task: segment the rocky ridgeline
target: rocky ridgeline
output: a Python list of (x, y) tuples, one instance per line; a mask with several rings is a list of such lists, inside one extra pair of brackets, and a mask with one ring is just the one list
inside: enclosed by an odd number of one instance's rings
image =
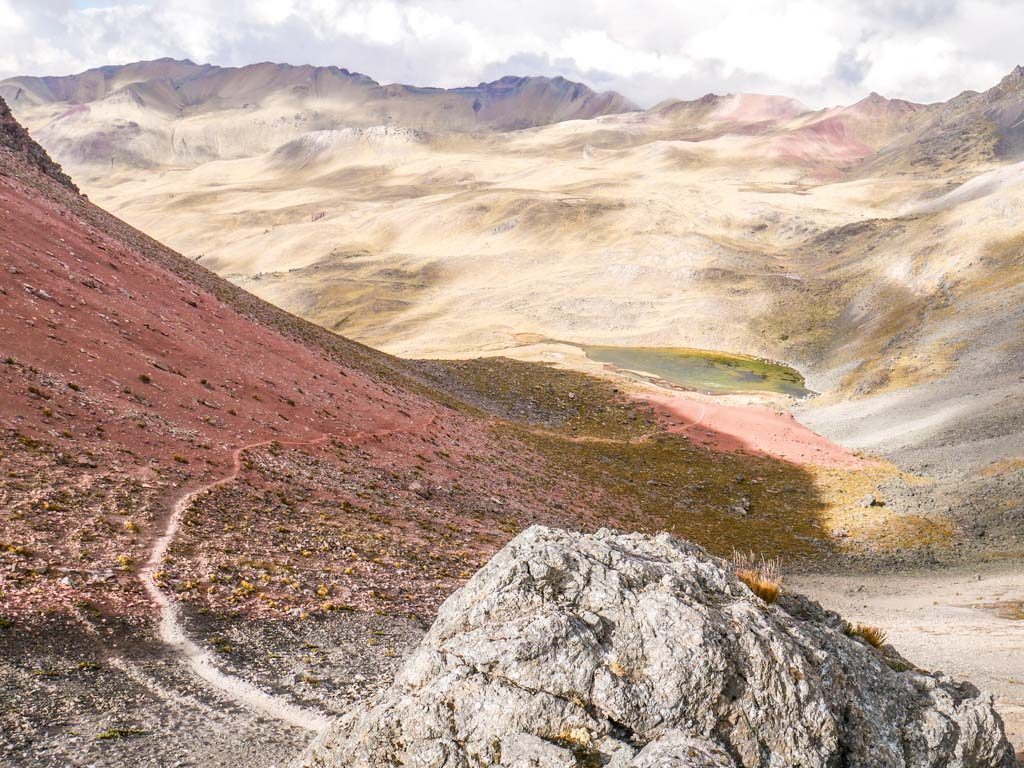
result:
[(302, 766), (373, 766), (551, 768), (644, 768), (941, 767), (1011, 767), (1015, 761), (990, 696), (965, 683), (915, 669), (888, 646), (878, 650), (852, 634), (842, 618), (799, 596), (784, 595), (768, 606), (737, 579), (728, 565), (696, 546), (667, 536), (622, 535), (605, 530), (587, 535), (534, 526), (516, 538), (444, 604), (433, 627), (388, 690), (366, 711), (353, 711), (333, 725), (300, 760)]
[(46, 151), (32, 139), (26, 130), (17, 122), (5, 101), (0, 97), (0, 146), (5, 146), (25, 156), (29, 162), (46, 174), (78, 194), (79, 190), (70, 177), (65, 174), (59, 164), (52, 160)]

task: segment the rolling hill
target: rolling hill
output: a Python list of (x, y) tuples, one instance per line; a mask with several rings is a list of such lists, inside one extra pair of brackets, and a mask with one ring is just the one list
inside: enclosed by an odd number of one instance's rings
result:
[[(409, 92), (393, 101), (362, 100), (360, 109), (320, 126), (307, 83), (315, 70), (261, 65), (231, 71), (165, 60), (44, 81), (13, 81), (23, 94), (19, 112), (94, 199), (248, 291), (330, 330), (404, 357), (470, 357), (499, 354), (608, 375), (581, 350), (586, 345), (694, 347), (782, 360), (799, 367), (820, 397), (800, 407), (803, 419), (846, 445), (893, 458), (932, 484), (912, 494), (892, 491), (892, 504), (911, 513), (942, 509), (981, 547), (1017, 548), (1021, 476), (997, 469), (1024, 455), (1019, 425), (1021, 296), (1018, 158), (1021, 69), (984, 93), (965, 93), (945, 103), (922, 105), (871, 94), (853, 105), (814, 111), (784, 95), (732, 94), (663, 102), (649, 110), (605, 114), (513, 131), (469, 132), (436, 122), (436, 105), (480, 90)], [(167, 107), (109, 100), (115, 93), (161, 74), (192, 107), (172, 107), (175, 137), (197, 120), (216, 141), (185, 141), (203, 152), (186, 158), (163, 136), (142, 171), (133, 158), (93, 157), (93, 140), (63, 126), (80, 113), (93, 137), (129, 122), (163, 121)], [(543, 104), (555, 83), (508, 78), (497, 82), (510, 109)], [(279, 133), (262, 123), (256, 145), (246, 145), (244, 111), (251, 98), (257, 117), (283, 98), (291, 106)], [(367, 78), (332, 69), (322, 74), (324, 92), (380, 93)], [(382, 115), (367, 104), (406, 104)], [(111, 139), (112, 152), (144, 145)]]

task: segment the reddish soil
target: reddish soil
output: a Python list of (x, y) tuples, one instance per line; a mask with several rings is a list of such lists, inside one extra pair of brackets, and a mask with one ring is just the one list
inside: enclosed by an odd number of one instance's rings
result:
[[(637, 446), (644, 418), (610, 397), (583, 398), (595, 383), (542, 380), (530, 366), (481, 379), (488, 385), (473, 406), (449, 373), (431, 378), (421, 368), (351, 342), (255, 298), (88, 203), (34, 143), (0, 116), (0, 179), (0, 613), (0, 618), (30, 613), (101, 611), (138, 618), (156, 612), (140, 577), (151, 573), (167, 595), (214, 610), (269, 618), (341, 610), (426, 615), (516, 532), (533, 523), (579, 528), (677, 529), (685, 496), (685, 530), (723, 546), (768, 529), (790, 532), (802, 524), (813, 534), (818, 501), (813, 483), (791, 464), (756, 469), (781, 488), (799, 488), (800, 507), (777, 505), (774, 488), (735, 487), (749, 467), (650, 439)], [(803, 428), (768, 413), (713, 408), (697, 426), (672, 427), (717, 450), (761, 452), (793, 462), (855, 464), (858, 460)], [(612, 442), (581, 447), (508, 426), (536, 410), (569, 419), (559, 428), (569, 438), (592, 428)], [(721, 509), (746, 494), (759, 509), (759, 518), (734, 527)], [(777, 513), (800, 518), (784, 527), (772, 522)], [(673, 403), (687, 422), (696, 420), (679, 400)], [(171, 514), (181, 499), (180, 530)]]
[[(302, 452), (290, 452), (259, 478), (246, 477), (225, 493), (271, 491), (288, 506), (295, 494), (340, 487), (356, 476), (380, 490), (370, 521), (356, 504), (359, 487), (348, 492), (353, 501), (344, 525), (384, 539), (436, 488), (458, 487), (460, 503), (428, 513), (460, 532), (431, 553), (445, 582), (501, 545), (510, 534), (532, 520), (552, 520), (547, 507), (559, 491), (541, 499), (529, 478), (538, 462), (525, 450), (494, 439), (490, 423), (448, 406), (446, 396), (428, 391), (396, 360), (321, 330), (259, 301), (111, 217), (46, 173), (48, 160), (37, 146), (0, 144), (0, 579), (4, 613), (69, 609), (88, 602), (135, 614), (154, 610), (137, 578), (181, 493), (232, 476), (241, 446), (285, 444), (309, 444), (325, 435), (335, 449), (324, 451), (310, 444), (305, 453), (317, 453), (320, 479), (305, 485), (293, 479)], [(254, 563), (275, 547), (294, 548), (276, 533), (280, 521), (235, 508), (227, 517), (245, 520), (245, 539), (223, 558)], [(297, 556), (298, 570), (311, 572), (305, 606), (318, 600), (316, 571), (330, 551), (317, 549), (317, 557)], [(350, 584), (369, 592), (403, 576), (382, 571), (379, 583)], [(505, 498), (517, 499), (515, 523), (506, 522)], [(188, 571), (191, 556), (178, 549), (179, 568)], [(452, 501), (438, 494), (426, 508)], [(190, 515), (193, 526), (207, 525), (202, 516)], [(427, 603), (436, 604), (441, 596), (435, 588)], [(203, 555), (203, 569), (218, 565)], [(479, 528), (468, 516), (489, 520)]]
[(852, 468), (869, 464), (867, 460), (815, 433), (801, 424), (790, 413), (781, 413), (770, 408), (755, 406), (733, 406), (669, 396), (645, 396), (643, 399), (677, 421), (667, 429), (672, 432), (688, 435), (695, 443), (716, 450), (732, 452), (743, 452), (774, 457), (801, 466), (847, 467)]
[(851, 164), (869, 157), (874, 154), (874, 149), (856, 137), (856, 131), (849, 123), (849, 119), (841, 115), (826, 118), (789, 132), (773, 140), (777, 151), (785, 159), (814, 164), (828, 163)]
[[(345, 367), (250, 320), (208, 292), (168, 272), (109, 235), (68, 214), (57, 202), (32, 196), (14, 180), (2, 176), (0, 180), (0, 250), (5, 268), (0, 278), (0, 342), (7, 364), (8, 385), (0, 394), (0, 424), (41, 439), (63, 424), (74, 424), (77, 431), (101, 422), (107, 438), (148, 457), (167, 457), (186, 442), (191, 459), (223, 461), (237, 443), (283, 438), (302, 439), (314, 432), (339, 436), (412, 424), (414, 412), (439, 410), (437, 404), (377, 381), (358, 370)], [(74, 437), (63, 444), (74, 451)]]

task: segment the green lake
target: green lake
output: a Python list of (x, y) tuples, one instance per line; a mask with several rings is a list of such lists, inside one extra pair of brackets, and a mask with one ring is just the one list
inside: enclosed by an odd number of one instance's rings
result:
[(712, 393), (751, 392), (765, 391), (784, 394), (800, 398), (814, 393), (806, 388), (803, 376), (790, 367), (752, 357), (688, 348), (623, 347), (609, 346), (583, 346), (584, 353), (593, 361), (612, 364), (621, 369), (652, 375), (684, 388)]

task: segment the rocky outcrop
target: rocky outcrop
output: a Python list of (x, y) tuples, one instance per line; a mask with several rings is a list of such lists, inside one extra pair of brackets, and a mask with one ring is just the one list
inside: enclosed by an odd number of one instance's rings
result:
[(300, 763), (306, 766), (369, 766), (569, 768), (589, 766), (727, 768), (908, 767), (1008, 767), (1014, 760), (990, 696), (967, 684), (915, 669), (889, 647), (878, 650), (851, 634), (844, 620), (803, 597), (784, 595), (772, 606), (755, 597), (724, 563), (696, 546), (667, 536), (623, 535), (604, 530), (590, 536), (534, 526), (516, 538), (444, 604), (431, 630), (405, 664), (396, 681), (367, 711), (350, 713), (319, 738)]
[(22, 155), (33, 165), (45, 174), (77, 193), (78, 189), (69, 176), (64, 173), (60, 165), (53, 161), (45, 150), (33, 140), (26, 130), (21, 126), (13, 116), (6, 102), (0, 97), (0, 145), (8, 148)]

